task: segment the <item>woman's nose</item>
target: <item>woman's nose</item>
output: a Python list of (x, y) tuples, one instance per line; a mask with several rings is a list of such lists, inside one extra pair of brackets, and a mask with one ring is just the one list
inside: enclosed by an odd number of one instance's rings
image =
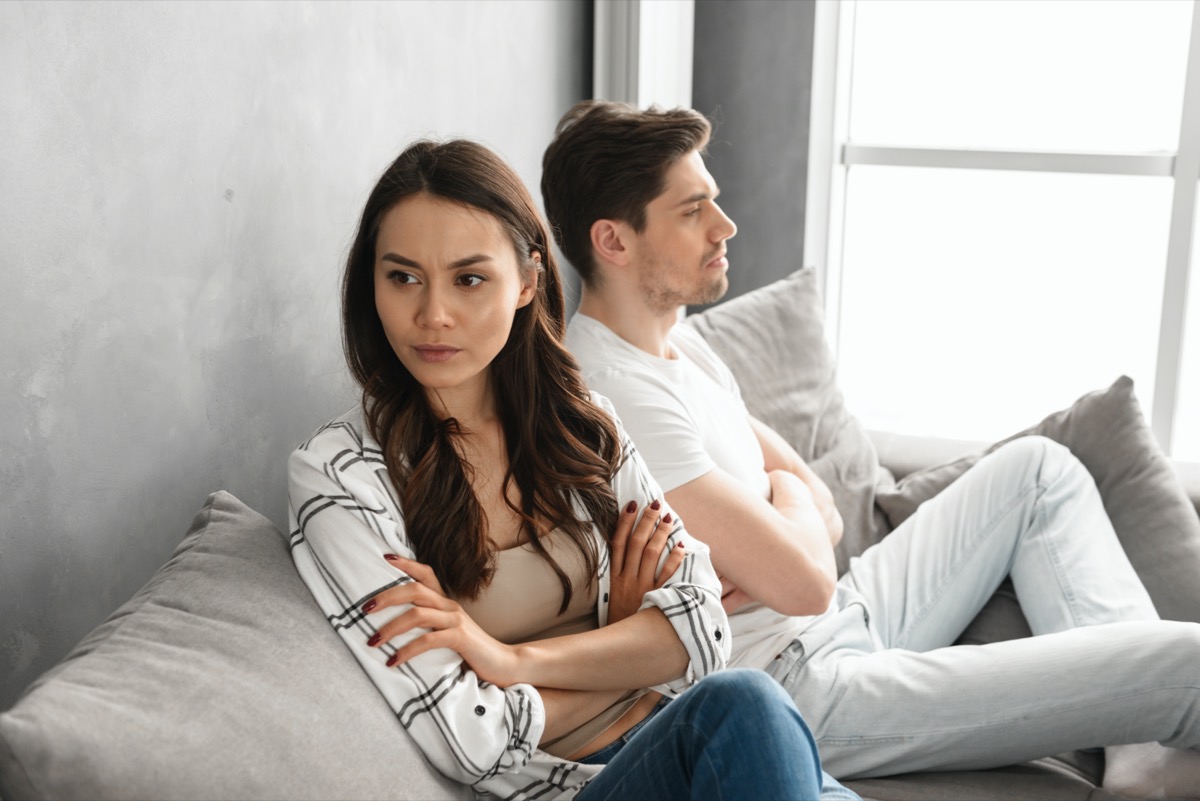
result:
[(418, 309), (418, 324), (426, 328), (446, 328), (453, 326), (453, 317), (451, 309), (440, 292), (436, 290), (428, 290), (423, 293), (421, 302)]

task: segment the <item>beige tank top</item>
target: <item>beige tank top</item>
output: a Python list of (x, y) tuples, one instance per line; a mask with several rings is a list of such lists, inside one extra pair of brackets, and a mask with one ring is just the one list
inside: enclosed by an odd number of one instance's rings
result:
[[(495, 571), (491, 582), (474, 601), (459, 599), (459, 603), (477, 624), (492, 637), (509, 645), (598, 629), (597, 598), (598, 582), (596, 576), (587, 572), (582, 554), (565, 534), (556, 530), (543, 540), (547, 549), (572, 582), (572, 598), (565, 613), (559, 614), (562, 597), (562, 585), (552, 568), (527, 544), (497, 552)], [(597, 737), (620, 718), (647, 690), (636, 690), (628, 693), (597, 716), (575, 729), (539, 746), (543, 751), (562, 757), (572, 754)]]

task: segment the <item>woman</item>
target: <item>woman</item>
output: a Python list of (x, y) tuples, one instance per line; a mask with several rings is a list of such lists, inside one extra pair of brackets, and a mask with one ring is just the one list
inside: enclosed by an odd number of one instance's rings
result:
[[(663, 701), (724, 666), (729, 646), (718, 583), (703, 545), (691, 539), (659, 500), (657, 488), (603, 399), (588, 395), (572, 359), (560, 343), (564, 324), (563, 296), (545, 228), (520, 180), (498, 157), (476, 143), (414, 143), (386, 170), (369, 197), (347, 263), (343, 286), (343, 335), (350, 368), (363, 390), (363, 406), (322, 427), (289, 461), (292, 550), (299, 572), (330, 620), (433, 765), (482, 794), (506, 797), (818, 797), (823, 786), (815, 746), (793, 706), (773, 686), (748, 672), (732, 671), (704, 681), (673, 703)], [(828, 778), (827, 796), (855, 797)], [(664, 560), (641, 559), (661, 548)], [(599, 771), (611, 759), (620, 770)]]

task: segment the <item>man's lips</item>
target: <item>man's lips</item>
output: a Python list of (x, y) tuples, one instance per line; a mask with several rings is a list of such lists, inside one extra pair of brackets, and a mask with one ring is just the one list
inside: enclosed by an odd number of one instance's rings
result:
[(728, 268), (728, 262), (726, 256), (726, 252), (723, 251), (705, 264), (705, 268)]
[(447, 361), (461, 350), (452, 346), (440, 345), (417, 345), (413, 347), (419, 358), (427, 362), (437, 363)]

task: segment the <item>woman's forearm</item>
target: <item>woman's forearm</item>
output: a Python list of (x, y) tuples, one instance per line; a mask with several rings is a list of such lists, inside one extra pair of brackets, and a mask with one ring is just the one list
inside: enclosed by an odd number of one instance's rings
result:
[(516, 680), (540, 687), (574, 690), (626, 690), (647, 688), (672, 681), (683, 675), (689, 664), (688, 653), (665, 615), (656, 608), (646, 608), (624, 620), (593, 631), (536, 641), (515, 646), (519, 676)]

